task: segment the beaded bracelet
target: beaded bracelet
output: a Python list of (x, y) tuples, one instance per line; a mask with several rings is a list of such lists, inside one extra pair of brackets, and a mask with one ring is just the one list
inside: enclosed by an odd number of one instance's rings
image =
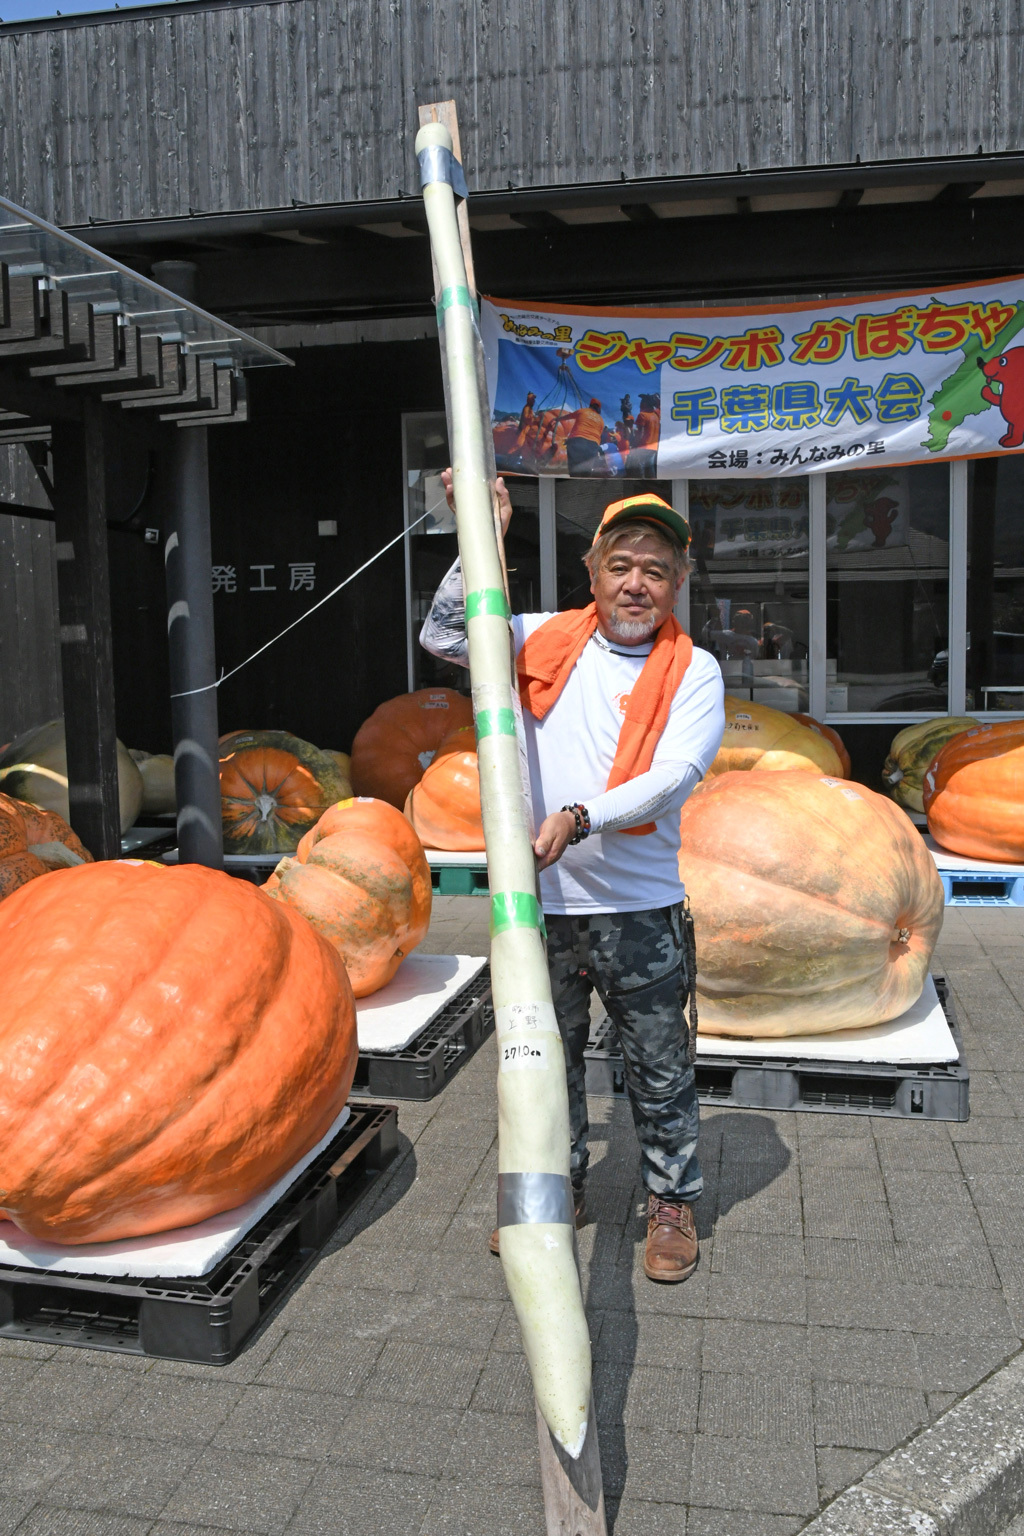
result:
[(576, 845), (590, 835), (591, 828), (590, 817), (586, 807), (578, 803), (563, 805), (562, 812), (570, 812), (574, 817), (576, 829), (575, 834), (570, 840), (570, 845)]

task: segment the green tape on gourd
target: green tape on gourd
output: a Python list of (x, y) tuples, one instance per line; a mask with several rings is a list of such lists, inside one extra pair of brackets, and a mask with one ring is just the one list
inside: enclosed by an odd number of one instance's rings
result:
[(511, 708), (479, 710), (475, 718), (476, 733), (478, 742), (488, 736), (493, 735), (516, 736), (515, 714)]
[(542, 936), (546, 937), (546, 929), (542, 912), (535, 896), (531, 893), (512, 891), (492, 895), (490, 933), (492, 938), (513, 928), (520, 927), (538, 929)]
[(460, 285), (444, 287), (441, 292), (438, 306), (442, 312), (456, 305), (470, 308), (476, 313), (476, 305), (468, 288)]
[(499, 588), (477, 590), (468, 594), (466, 600), (466, 618), (468, 622), (482, 615), (488, 615), (508, 619), (511, 615), (504, 591)]

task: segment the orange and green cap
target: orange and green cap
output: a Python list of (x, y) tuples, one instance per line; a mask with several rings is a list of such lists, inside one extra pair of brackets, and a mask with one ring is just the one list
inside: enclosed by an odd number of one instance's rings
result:
[(660, 497), (652, 493), (643, 493), (614, 503), (607, 507), (594, 537), (594, 544), (617, 523), (627, 521), (640, 521), (649, 523), (669, 533), (686, 549), (690, 541), (690, 530), (686, 520)]

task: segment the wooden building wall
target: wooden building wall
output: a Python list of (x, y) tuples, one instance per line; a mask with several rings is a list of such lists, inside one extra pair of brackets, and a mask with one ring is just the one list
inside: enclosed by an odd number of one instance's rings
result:
[(59, 715), (63, 710), (58, 633), (56, 556), (53, 523), (8, 514), (0, 511), (0, 746), (29, 729)]
[(417, 101), (456, 97), (470, 187), (488, 188), (850, 162), (1018, 149), (1024, 77), (1024, 17), (1021, 0), (994, 7), (949, 0), (864, 0), (847, 6), (820, 0), (635, 0), (620, 6), (594, 0), (536, 6), (523, 0), (459, 0), (447, 6), (400, 0), (268, 0), (87, 21), (72, 17), (41, 28), (5, 28), (0, 35), (0, 191), (63, 225), (239, 209), (394, 197), (417, 186), (411, 143)]
[[(251, 419), (248, 425), (209, 431), (213, 562), (220, 572), (214, 598), (218, 668), (230, 670), (331, 590), (403, 529), (401, 410), (442, 410), (443, 399), (436, 339), (418, 341), (300, 348), (294, 369), (259, 369), (249, 378)], [(285, 729), (323, 746), (347, 751), (361, 722), (382, 701), (407, 687), (404, 556), (401, 542), (317, 613), (225, 684), (219, 695), (221, 732), (243, 728)], [(130, 430), (137, 422), (115, 416), (127, 433), (111, 442), (109, 547), (116, 727), (123, 742), (155, 753), (171, 750), (163, 543), (146, 543), (143, 526), (161, 523), (159, 491), (146, 499), (143, 518), (124, 521), (146, 483), (145, 456)], [(53, 524), (6, 514), (0, 500), (0, 744), (62, 712)], [(0, 461), (0, 486), (29, 492), (28, 480)], [(320, 537), (318, 523), (334, 520), (338, 536)]]
[[(328, 592), (403, 529), (401, 410), (444, 409), (437, 344), (433, 341), (300, 348), (295, 369), (256, 369), (249, 379), (251, 416), (248, 426), (210, 430), (212, 556), (219, 575), (214, 600), (218, 668), (230, 670)], [(223, 686), (218, 695), (221, 732), (243, 728), (284, 729), (329, 749), (348, 750), (357, 728), (379, 702), (407, 689), (404, 554), (401, 542), (330, 602)], [(163, 548), (112, 531), (110, 545), (117, 732), (128, 745), (154, 752), (171, 750)], [(312, 591), (292, 577), (293, 567), (314, 566)], [(337, 537), (319, 536), (320, 520), (337, 520)]]

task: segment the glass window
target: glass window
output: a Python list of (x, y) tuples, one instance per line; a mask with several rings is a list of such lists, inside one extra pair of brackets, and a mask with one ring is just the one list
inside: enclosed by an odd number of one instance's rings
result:
[(805, 476), (784, 479), (731, 481), (707, 480), (690, 481), (689, 502), (694, 570), (689, 584), (692, 639), (718, 657), (728, 693), (789, 712), (808, 710), (809, 599), (809, 526), (808, 483)]
[(1024, 711), (1024, 463), (1014, 455), (972, 461), (968, 468), (968, 602), (967, 708), (980, 711)]
[[(440, 413), (407, 414), (403, 419), (406, 484), (406, 526), (415, 523), (425, 512), (429, 515), (409, 534), (409, 562), (410, 686), (414, 689), (433, 686), (445, 686), (469, 692), (468, 670), (433, 657), (418, 644), (418, 635), (438, 586), (458, 555), (454, 515), (448, 510), (440, 473), (450, 462), (444, 414)], [(505, 544), (512, 608), (516, 613), (540, 610), (540, 579), (538, 493), (536, 481), (506, 479), (515, 513)]]
[(672, 485), (669, 481), (635, 480), (560, 479), (555, 482), (557, 596), (559, 609), (585, 607), (591, 600), (590, 579), (583, 562), (605, 510), (612, 503), (635, 495), (653, 493), (672, 505)]
[(949, 569), (949, 469), (946, 463), (902, 468), (865, 469), (827, 476), (827, 712), (938, 712), (947, 710)]

